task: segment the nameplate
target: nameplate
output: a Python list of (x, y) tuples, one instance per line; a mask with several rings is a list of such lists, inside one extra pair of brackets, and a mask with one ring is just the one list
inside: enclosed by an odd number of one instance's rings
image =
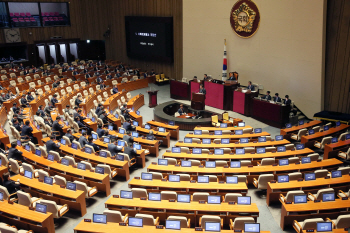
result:
[(242, 232), (242, 230), (240, 229), (234, 229), (234, 232)]
[(180, 167), (180, 164), (175, 164), (175, 167)]
[(203, 228), (199, 227), (195, 227), (195, 231), (203, 231)]
[(276, 180), (271, 180), (270, 183), (276, 183)]
[(212, 155), (214, 153), (210, 152), (209, 151), (209, 155)]
[(348, 197), (342, 197), (342, 200), (348, 200)]
[[(226, 183), (223, 181), (219, 181), (220, 184)], [(228, 167), (228, 166), (227, 165), (227, 167)]]
[(314, 232), (316, 230), (312, 229), (306, 229), (306, 232)]
[(196, 183), (196, 180), (190, 180), (190, 183)]
[(326, 176), (325, 179), (330, 179), (330, 177), (328, 176)]
[(199, 168), (203, 168), (204, 166), (203, 165), (199, 165)]
[(192, 153), (188, 151), (186, 154), (190, 154)]
[(42, 179), (38, 179), (39, 182), (43, 182), (43, 180)]
[(295, 149), (291, 149), (291, 151), (295, 151)]
[(321, 162), (322, 160), (323, 159), (318, 159), (317, 162)]
[(90, 219), (84, 219), (84, 222), (92, 222), (92, 220)]
[(199, 200), (199, 204), (205, 204), (206, 203), (205, 200)]
[(320, 202), (320, 200), (314, 200), (315, 203)]
[(295, 165), (299, 165), (300, 163), (301, 162), (296, 162)]
[(301, 181), (303, 181), (303, 178), (298, 178), (299, 183)]
[(215, 144), (220, 144), (220, 142), (216, 141)]
[(277, 166), (277, 164), (273, 164), (272, 166)]
[(30, 210), (34, 211), (36, 209), (33, 207), (29, 207), (29, 211)]
[(235, 144), (239, 144), (239, 142), (235, 142)]
[(164, 229), (164, 226), (162, 225), (156, 225), (156, 229)]
[(140, 200), (147, 200), (147, 197), (140, 197)]
[(228, 204), (230, 205), (234, 205), (235, 203), (235, 201), (229, 201)]
[(169, 202), (175, 202), (175, 199), (169, 199)]
[(152, 162), (152, 165), (157, 165), (157, 163), (156, 162)]
[(258, 143), (258, 141), (253, 141), (253, 143)]
[(140, 177), (134, 177), (135, 179), (140, 180)]
[(171, 152), (171, 150), (166, 150), (166, 152)]
[(65, 185), (60, 185), (60, 188), (65, 188)]
[(248, 168), (252, 168), (254, 166), (252, 165), (248, 165)]
[(119, 195), (113, 195), (113, 198), (119, 198)]
[(275, 149), (274, 151), (270, 152), (272, 153), (276, 153)]

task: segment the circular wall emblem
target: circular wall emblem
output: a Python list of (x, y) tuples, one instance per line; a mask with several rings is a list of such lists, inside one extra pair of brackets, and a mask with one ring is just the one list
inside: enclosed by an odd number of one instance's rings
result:
[(260, 19), (260, 13), (258, 8), (256, 4), (251, 0), (238, 0), (232, 8), (231, 11), (230, 16), (230, 20), (231, 26), (235, 33), (240, 37), (245, 38), (249, 38), (254, 35), (257, 31), (259, 27)]

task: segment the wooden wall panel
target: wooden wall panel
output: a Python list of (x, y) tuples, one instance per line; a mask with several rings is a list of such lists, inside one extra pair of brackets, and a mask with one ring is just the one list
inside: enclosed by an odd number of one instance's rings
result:
[(326, 51), (326, 64), (325, 87), (325, 110), (334, 111), (345, 113), (350, 113), (350, 38), (350, 1), (346, 0), (339, 0), (335, 1), (328, 1), (327, 14), (327, 28)]

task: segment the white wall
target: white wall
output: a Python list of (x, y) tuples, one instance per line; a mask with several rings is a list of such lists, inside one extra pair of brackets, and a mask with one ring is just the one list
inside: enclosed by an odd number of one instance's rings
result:
[(66, 46), (67, 45), (63, 44), (58, 45), (60, 46), (60, 52), (63, 58), (64, 58), (64, 62), (67, 62), (67, 57)]
[(50, 50), (50, 54), (52, 58), (53, 56), (54, 62), (56, 65), (57, 63), (56, 49), (55, 45), (49, 45)]
[(45, 64), (46, 62), (46, 60), (45, 49), (43, 45), (39, 46), (37, 46), (38, 48), (39, 56), (44, 62)]
[(320, 111), (323, 107), (324, 49), (325, 36), (326, 0), (295, 0), (291, 1), (271, 0), (255, 0), (261, 15), (260, 27), (254, 36), (248, 39), (239, 38), (232, 29), (230, 23), (230, 12), (236, 0), (183, 0), (183, 68), (184, 77), (191, 78), (195, 75), (202, 79), (204, 73), (211, 74), (213, 78), (221, 77), (223, 54), (223, 40), (227, 38), (228, 71), (237, 71), (239, 75), (239, 80), (242, 85), (246, 85), (249, 80), (263, 85), (264, 89), (260, 93), (270, 90), (273, 95), (277, 91), (283, 98), (287, 93), (295, 103), (308, 117), (312, 117), (314, 113)]
[(70, 43), (70, 53), (75, 56), (75, 59), (78, 59), (77, 48), (77, 44), (75, 43)]

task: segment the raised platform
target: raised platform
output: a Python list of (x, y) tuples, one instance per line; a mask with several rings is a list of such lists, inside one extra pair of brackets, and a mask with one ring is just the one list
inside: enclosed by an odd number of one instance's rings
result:
[(180, 130), (192, 130), (197, 126), (207, 127), (212, 125), (211, 122), (211, 117), (212, 115), (216, 115), (216, 113), (208, 111), (202, 110), (196, 110), (192, 109), (189, 105), (184, 105), (184, 109), (186, 113), (198, 113), (201, 117), (200, 119), (196, 119), (186, 118), (188, 119), (174, 117), (175, 112), (177, 112), (180, 107), (181, 102), (174, 101), (170, 101), (159, 105), (158, 106), (154, 108), (154, 120), (161, 122), (167, 123), (170, 121), (174, 121), (176, 126), (177, 124), (180, 128)]

